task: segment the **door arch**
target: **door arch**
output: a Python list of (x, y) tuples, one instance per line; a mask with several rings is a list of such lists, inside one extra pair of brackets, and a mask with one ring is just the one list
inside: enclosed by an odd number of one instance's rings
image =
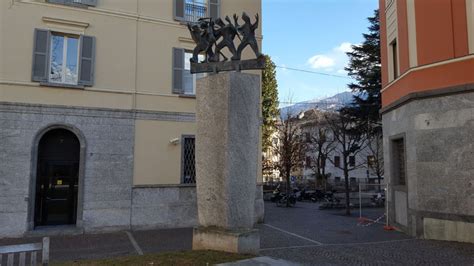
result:
[(35, 193), (33, 222), (34, 226), (53, 225), (76, 224), (78, 209), (80, 184), (81, 152), (81, 142), (75, 133), (65, 128), (57, 127), (53, 127), (45, 131), (40, 135), (37, 144), (36, 155), (36, 172), (34, 188)]

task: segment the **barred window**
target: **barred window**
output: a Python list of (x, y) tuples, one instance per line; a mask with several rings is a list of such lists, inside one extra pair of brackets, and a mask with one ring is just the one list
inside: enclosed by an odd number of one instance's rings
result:
[(183, 136), (182, 141), (182, 183), (196, 183), (195, 159), (195, 137), (193, 136)]
[(405, 139), (401, 138), (400, 139), (392, 140), (392, 164), (394, 179), (394, 183), (400, 185), (405, 185), (406, 183), (406, 178), (405, 159), (406, 161), (405, 154), (405, 145), (404, 140)]

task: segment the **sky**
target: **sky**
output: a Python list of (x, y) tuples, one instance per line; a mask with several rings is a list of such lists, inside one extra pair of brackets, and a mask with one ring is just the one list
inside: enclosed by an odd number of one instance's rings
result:
[(374, 10), (378, 8), (378, 0), (262, 0), (262, 7), (263, 53), (270, 55), (275, 64), (282, 67), (299, 69), (327, 74), (323, 75), (290, 70), (277, 67), (277, 76), (279, 96), (282, 106), (286, 102), (298, 102), (326, 97), (348, 90), (347, 86), (352, 80), (347, 77), (347, 73), (344, 69), (348, 62), (348, 58), (345, 52), (350, 51), (351, 45), (360, 43), (364, 40), (362, 34), (367, 32), (369, 24), (366, 17), (373, 16)]

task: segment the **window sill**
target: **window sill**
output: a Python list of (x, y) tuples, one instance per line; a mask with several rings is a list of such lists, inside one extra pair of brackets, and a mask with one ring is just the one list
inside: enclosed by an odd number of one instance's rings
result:
[(179, 97), (182, 98), (196, 99), (196, 95), (194, 94), (180, 94)]
[(62, 88), (79, 89), (83, 89), (86, 88), (82, 85), (63, 84), (58, 83), (46, 82), (40, 82), (40, 86), (54, 87), (58, 88)]
[(52, 5), (68, 6), (71, 7), (86, 9), (90, 8), (89, 7), (88, 5), (77, 3), (59, 3), (45, 2)]

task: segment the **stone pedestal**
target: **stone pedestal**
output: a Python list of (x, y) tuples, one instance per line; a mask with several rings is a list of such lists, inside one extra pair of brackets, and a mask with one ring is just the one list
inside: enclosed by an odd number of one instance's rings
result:
[(258, 156), (260, 81), (260, 77), (256, 75), (233, 72), (228, 72), (208, 76), (197, 81), (196, 94), (197, 98), (196, 115), (197, 125), (196, 146), (197, 195), (199, 227), (194, 230), (193, 243), (193, 249), (210, 249), (244, 253), (257, 253), (260, 245), (258, 232), (254, 229), (255, 201)]

